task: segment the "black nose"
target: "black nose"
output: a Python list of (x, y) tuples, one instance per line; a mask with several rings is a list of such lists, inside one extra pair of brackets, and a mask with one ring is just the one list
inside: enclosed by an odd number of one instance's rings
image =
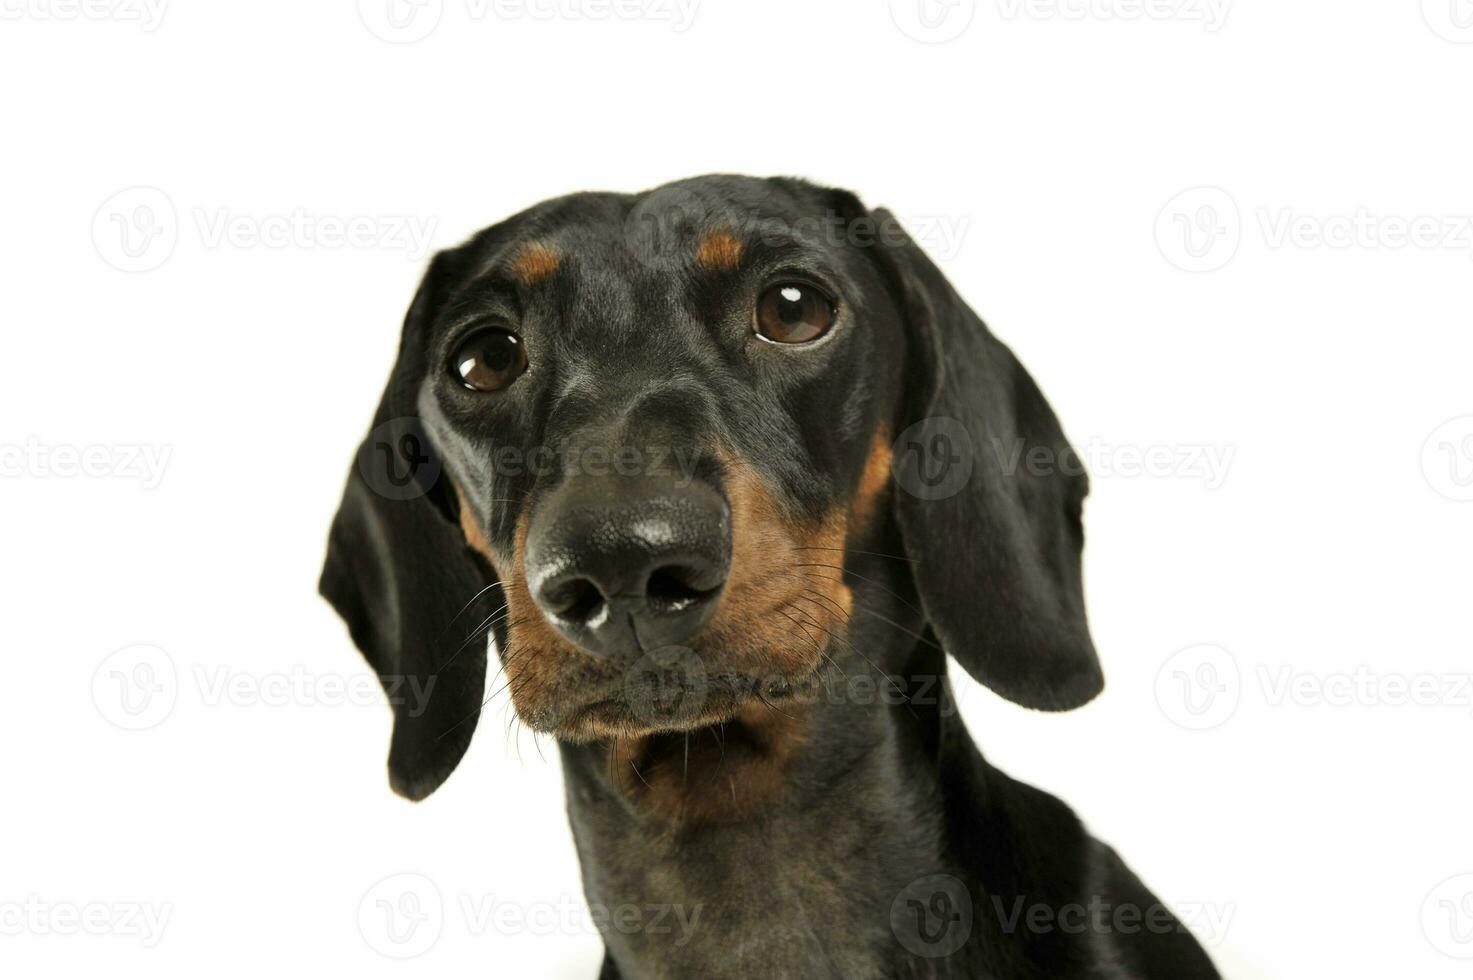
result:
[(684, 487), (654, 486), (635, 481), (576, 480), (539, 506), (529, 529), (524, 558), (531, 595), (553, 625), (569, 639), (596, 656), (625, 655), (688, 641), (709, 618), (727, 576), (731, 552), (730, 512), (725, 500), (711, 488), (694, 482)]

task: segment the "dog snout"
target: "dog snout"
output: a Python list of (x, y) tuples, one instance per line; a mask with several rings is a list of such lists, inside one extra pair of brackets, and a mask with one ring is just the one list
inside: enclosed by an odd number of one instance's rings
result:
[(540, 505), (528, 533), (525, 556), (528, 585), (539, 608), (557, 630), (588, 653), (599, 657), (624, 656), (690, 641), (711, 616), (727, 577), (731, 559), (731, 522), (728, 504), (716, 491), (698, 481), (681, 487), (633, 480), (577, 480)]

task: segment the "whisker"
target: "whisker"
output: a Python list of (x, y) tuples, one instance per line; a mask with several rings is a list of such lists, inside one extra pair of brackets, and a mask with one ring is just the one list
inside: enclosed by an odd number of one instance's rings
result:
[(498, 609), (492, 611), (479, 625), (475, 627), (468, 633), (466, 638), (469, 639), (479, 633), (497, 617), (509, 611), (510, 603), (503, 603)]
[(504, 609), (485, 620), (466, 638), (452, 655), (437, 669), (437, 673), (445, 669), (468, 647), (477, 639), (483, 636), (482, 631), (491, 627), (498, 620), (509, 614), (509, 610)]
[(849, 675), (831, 655), (825, 652), (821, 655), (848, 681)]
[(837, 642), (848, 649), (863, 660), (900, 695), (902, 699), (909, 700), (905, 692), (895, 680), (893, 676), (881, 668), (867, 656), (849, 639), (839, 636), (820, 626), (818, 628), (822, 629)]
[[(435, 738), (435, 741), (439, 741), (470, 719), (479, 715), (481, 711), (500, 693), (513, 685), (515, 679), (508, 679), (507, 683), (501, 688), (485, 699), (476, 709), (459, 720)], [(516, 657), (524, 652), (526, 647), (509, 652), (503, 660), (503, 670)], [(513, 696), (517, 693), (513, 690)]]
[[(810, 617), (809, 622), (817, 629), (825, 633), (837, 642), (852, 646), (852, 643), (847, 638), (843, 638), (834, 633)], [(806, 615), (794, 607), (788, 606), (801, 615)]]
[(792, 720), (793, 716), (783, 711), (771, 703), (760, 691), (753, 688), (758, 698), (767, 708)]
[(840, 552), (844, 553), (887, 558), (915, 564), (920, 564), (919, 560), (905, 556), (853, 549), (832, 547), (802, 546), (792, 549), (797, 551), (812, 550)]
[(476, 594), (447, 622), (440, 635), (442, 637), (466, 611), (487, 592), (498, 587), (501, 583), (498, 581), (494, 581), (476, 592)]
[[(846, 624), (850, 620), (850, 615), (840, 606), (828, 597), (814, 590), (808, 589), (804, 589), (804, 591), (828, 600), (838, 611), (838, 614)], [(824, 610), (826, 615), (831, 615), (829, 608), (806, 596), (797, 596), (794, 601), (806, 601), (811, 603), (820, 609)]]
[(633, 760), (630, 760), (629, 764), (640, 780), (646, 787), (652, 790), (653, 788), (644, 777)]
[(789, 634), (795, 639), (804, 639), (812, 645), (814, 649), (821, 657), (826, 655), (823, 643), (813, 636), (803, 624), (786, 615), (782, 610), (778, 608), (777, 612), (802, 631), (801, 635), (790, 630)]
[(884, 622), (941, 652), (945, 652), (941, 646), (922, 634), (908, 628), (880, 614), (860, 603), (856, 603), (856, 609)]
[(851, 571), (847, 571), (841, 567), (823, 563), (799, 563), (794, 567), (818, 567), (832, 569), (845, 574), (851, 575), (860, 580), (871, 584), (886, 591), (907, 607), (920, 614), (924, 615), (921, 611), (902, 596), (882, 583), (867, 577)]

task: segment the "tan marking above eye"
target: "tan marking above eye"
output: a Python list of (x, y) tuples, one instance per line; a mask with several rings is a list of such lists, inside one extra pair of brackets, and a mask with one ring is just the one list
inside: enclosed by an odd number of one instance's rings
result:
[(533, 286), (544, 280), (557, 270), (561, 256), (551, 247), (541, 243), (531, 243), (521, 247), (514, 259), (512, 265), (513, 272), (524, 285)]
[(708, 271), (731, 271), (738, 267), (742, 254), (742, 245), (728, 229), (719, 229), (708, 234), (700, 241), (696, 256), (699, 266)]

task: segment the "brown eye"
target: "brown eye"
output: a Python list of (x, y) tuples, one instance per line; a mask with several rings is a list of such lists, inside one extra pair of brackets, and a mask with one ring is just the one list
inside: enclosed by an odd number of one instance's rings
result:
[(786, 282), (772, 285), (760, 297), (757, 308), (757, 333), (763, 339), (780, 344), (798, 344), (814, 340), (821, 336), (832, 326), (836, 313), (833, 301), (815, 286), (799, 282)]
[(517, 379), (527, 368), (525, 345), (517, 335), (503, 329), (489, 328), (476, 331), (459, 344), (452, 358), (451, 369), (462, 385), (473, 390), (487, 392), (503, 389)]

